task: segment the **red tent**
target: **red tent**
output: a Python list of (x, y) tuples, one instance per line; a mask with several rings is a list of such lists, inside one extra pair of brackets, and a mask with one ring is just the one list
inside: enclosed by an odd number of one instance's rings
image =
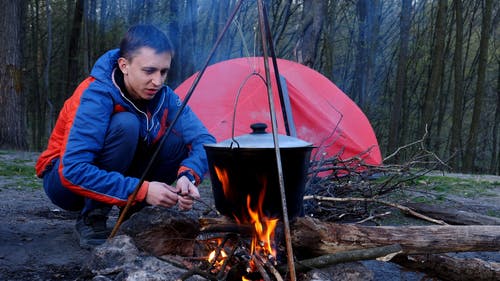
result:
[[(286, 82), (283, 86), (284, 92), (288, 94), (297, 137), (312, 143), (318, 147), (316, 157), (321, 155), (330, 156), (339, 155), (343, 160), (355, 156), (363, 158), (366, 164), (379, 165), (382, 161), (381, 154), (375, 134), (367, 118), (354, 102), (330, 81), (318, 72), (303, 65), (290, 61), (278, 59), (278, 67), (280, 75)], [(250, 125), (257, 122), (266, 123), (268, 127), (267, 131), (271, 132), (271, 123), (268, 98), (265, 81), (265, 71), (262, 57), (249, 57), (233, 59), (217, 63), (208, 67), (202, 76), (188, 104), (204, 123), (212, 134), (220, 141), (231, 138), (234, 112), (236, 107), (235, 122), (235, 136), (251, 132)], [(279, 134), (286, 134), (271, 58), (269, 61)], [(195, 79), (195, 74), (182, 83), (175, 91), (183, 99)], [(238, 95), (239, 97), (235, 108), (235, 102)]]

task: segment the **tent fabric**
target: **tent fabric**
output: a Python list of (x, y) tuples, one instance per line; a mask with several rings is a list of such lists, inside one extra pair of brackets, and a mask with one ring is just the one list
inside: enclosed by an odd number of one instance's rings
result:
[[(293, 118), (298, 138), (309, 142), (316, 146), (314, 157), (338, 157), (343, 160), (360, 156), (365, 164), (376, 165), (383, 163), (376, 136), (366, 116), (354, 102), (328, 79), (314, 70), (298, 63), (282, 59), (277, 59), (279, 73), (285, 80)], [(251, 133), (250, 125), (254, 123), (266, 123), (268, 127), (267, 131), (272, 132), (270, 109), (265, 79), (264, 61), (262, 57), (245, 57), (219, 62), (208, 67), (202, 76), (188, 103), (191, 108), (204, 123), (219, 142), (231, 138), (234, 124), (234, 136)], [(286, 134), (272, 62), (269, 58), (269, 66), (271, 74), (272, 89), (279, 134)], [(194, 74), (178, 86), (175, 92), (184, 99), (197, 74)]]

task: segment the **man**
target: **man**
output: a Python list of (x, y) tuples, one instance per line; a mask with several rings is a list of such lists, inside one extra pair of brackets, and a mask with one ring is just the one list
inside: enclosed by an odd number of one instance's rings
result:
[[(79, 236), (81, 246), (87, 248), (104, 243), (110, 231), (106, 227), (107, 215), (113, 205), (124, 206), (136, 186), (167, 128), (181, 105), (180, 99), (168, 86), (164, 85), (174, 53), (172, 46), (164, 33), (151, 25), (139, 25), (130, 28), (122, 39), (119, 49), (111, 50), (98, 59), (92, 70), (91, 75), (79, 85), (72, 96), (65, 102), (49, 140), (47, 149), (42, 153), (36, 164), (37, 175), (43, 178), (44, 190), (53, 203), (66, 210), (80, 211), (76, 226), (76, 232)], [(203, 144), (216, 142), (214, 138), (190, 109), (186, 106), (161, 149), (159, 155), (139, 191), (135, 201), (136, 206), (148, 204), (170, 208), (176, 205), (182, 210), (189, 210), (199, 195), (197, 187), (208, 168)]]

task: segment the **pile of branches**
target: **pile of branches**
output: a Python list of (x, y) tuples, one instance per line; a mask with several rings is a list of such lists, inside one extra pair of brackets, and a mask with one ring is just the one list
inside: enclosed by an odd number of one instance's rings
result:
[(405, 211), (405, 207), (385, 201), (391, 195), (404, 190), (414, 185), (415, 181), (427, 174), (434, 171), (443, 171), (449, 169), (445, 161), (441, 160), (438, 156), (424, 147), (425, 138), (400, 148), (384, 159), (383, 163), (389, 163), (397, 161), (403, 153), (408, 160), (400, 164), (392, 164), (372, 165), (365, 163), (364, 156), (370, 152), (366, 151), (357, 156), (347, 159), (341, 159), (342, 151), (331, 157), (318, 157), (318, 152), (313, 158), (309, 167), (304, 206), (306, 214), (317, 218), (323, 221), (363, 222), (378, 217), (390, 214), (390, 209), (395, 207)]

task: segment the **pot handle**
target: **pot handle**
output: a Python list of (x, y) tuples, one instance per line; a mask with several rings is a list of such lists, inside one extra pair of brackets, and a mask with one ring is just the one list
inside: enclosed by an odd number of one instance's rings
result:
[[(247, 82), (252, 76), (256, 76), (259, 77), (264, 84), (267, 85), (266, 82), (265, 78), (260, 74), (254, 70), (254, 71), (245, 77), (238, 90), (235, 101), (234, 105), (233, 118), (232, 127), (232, 131), (231, 136), (232, 142), (236, 143), (237, 147), (239, 148), (240, 146), (236, 139), (234, 134), (235, 130), (235, 129), (236, 109), (241, 91), (244, 86)], [(233, 143), (231, 143), (230, 148), (233, 148)]]

